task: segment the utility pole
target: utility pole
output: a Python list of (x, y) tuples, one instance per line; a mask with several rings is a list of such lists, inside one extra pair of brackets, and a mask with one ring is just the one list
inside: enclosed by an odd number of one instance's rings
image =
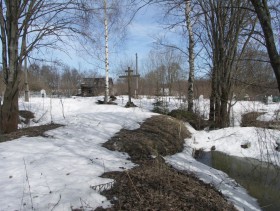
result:
[(105, 36), (105, 70), (106, 74), (105, 79), (105, 93), (104, 104), (106, 104), (108, 103), (109, 89), (109, 58), (108, 41), (108, 28), (107, 11), (107, 0), (104, 0), (104, 18)]
[[(135, 94), (135, 98), (138, 98), (138, 78), (140, 77), (136, 77), (136, 87)], [(138, 56), (136, 52), (136, 75), (138, 75)]]

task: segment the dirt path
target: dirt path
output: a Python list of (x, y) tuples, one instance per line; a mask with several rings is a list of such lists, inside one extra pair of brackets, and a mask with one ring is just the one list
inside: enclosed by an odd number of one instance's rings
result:
[(140, 128), (132, 131), (126, 130), (122, 130), (107, 142), (103, 146), (109, 149), (121, 151), (129, 154), (133, 162), (139, 164), (139, 166), (123, 172), (109, 172), (104, 174), (103, 177), (113, 178), (116, 182), (112, 188), (102, 192), (113, 204), (113, 208), (104, 209), (100, 207), (95, 210), (196, 210), (236, 210), (233, 206), (227, 202), (221, 194), (210, 185), (205, 184), (192, 175), (185, 172), (180, 172), (171, 167), (166, 164), (161, 156), (170, 155), (182, 151), (185, 138), (191, 135), (181, 122), (171, 117), (160, 115), (148, 119), (142, 124)]

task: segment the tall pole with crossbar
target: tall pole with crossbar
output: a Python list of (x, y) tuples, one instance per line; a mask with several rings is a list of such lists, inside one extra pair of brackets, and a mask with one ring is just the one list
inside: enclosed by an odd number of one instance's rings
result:
[(129, 66), (127, 70), (124, 71), (128, 74), (127, 75), (119, 76), (119, 78), (127, 78), (128, 88), (128, 99), (129, 97), (128, 105), (132, 105), (131, 96), (132, 95), (131, 90), (131, 79), (132, 77), (136, 77), (137, 78), (141, 76), (139, 74), (133, 75), (133, 73), (132, 75), (133, 71)]
[[(138, 98), (138, 93), (139, 95), (138, 90), (138, 78), (140, 77), (136, 77), (136, 84), (135, 97)], [(138, 75), (138, 56), (136, 52), (136, 75)]]

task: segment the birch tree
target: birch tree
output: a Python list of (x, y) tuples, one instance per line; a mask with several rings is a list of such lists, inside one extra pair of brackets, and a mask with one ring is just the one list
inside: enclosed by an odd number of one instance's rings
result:
[(193, 29), (191, 21), (191, 0), (185, 0), (186, 8), (185, 6), (185, 11), (186, 23), (188, 31), (189, 43), (188, 51), (189, 55), (189, 69), (188, 88), (188, 111), (193, 111), (194, 89), (193, 91), (194, 85), (194, 56), (195, 58), (194, 51), (194, 40)]
[(157, 42), (160, 46), (164, 46), (166, 48), (170, 48), (177, 51), (182, 53), (186, 57), (188, 61), (188, 83), (187, 87), (184, 87), (187, 91), (188, 111), (193, 111), (194, 91), (194, 86), (195, 64), (195, 34), (193, 30), (193, 26), (195, 22), (191, 16), (194, 12), (193, 1), (191, 0), (151, 0), (151, 3), (156, 3), (162, 6), (164, 11), (164, 15), (166, 23), (165, 23), (171, 31), (180, 31), (183, 40), (185, 41), (186, 45), (180, 45), (172, 43), (169, 43), (165, 40), (161, 38), (157, 38)]
[(109, 45), (108, 34), (108, 27), (107, 10), (107, 0), (104, 0), (104, 27), (105, 45), (105, 92), (104, 103), (106, 104), (108, 103), (109, 89), (109, 50), (108, 43)]
[(82, 46), (86, 56), (90, 56), (90, 63), (92, 63), (92, 59), (96, 60), (95, 64), (96, 68), (104, 71), (102, 75), (105, 75), (104, 100), (105, 105), (108, 101), (109, 91), (110, 59), (112, 54), (116, 52), (116, 47), (122, 44), (126, 34), (126, 28), (134, 11), (132, 5), (135, 3), (131, 1), (115, 0), (89, 0), (84, 2), (87, 8), (95, 8), (95, 11), (88, 11), (87, 13), (85, 29), (95, 39), (91, 41), (86, 43)]

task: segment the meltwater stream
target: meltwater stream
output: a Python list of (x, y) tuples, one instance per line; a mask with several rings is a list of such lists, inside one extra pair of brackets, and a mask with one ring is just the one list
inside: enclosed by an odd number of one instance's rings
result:
[(280, 211), (280, 168), (267, 163), (261, 162), (257, 160), (248, 158), (243, 158), (232, 156), (227, 155), (223, 153), (216, 151), (212, 151), (210, 152), (204, 152), (197, 160), (209, 166), (227, 173), (230, 177), (234, 179), (247, 190), (249, 194), (257, 199), (261, 208), (266, 211)]

